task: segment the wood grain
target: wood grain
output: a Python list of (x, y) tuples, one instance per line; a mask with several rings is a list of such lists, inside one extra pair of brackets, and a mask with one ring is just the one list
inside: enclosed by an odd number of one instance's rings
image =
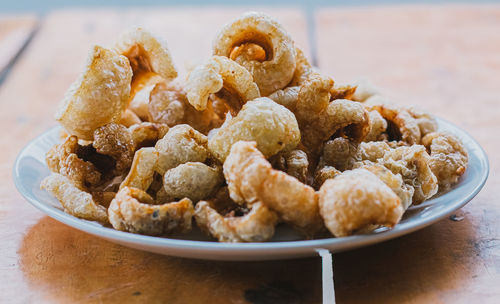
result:
[(375, 303), (427, 303), (431, 302), (462, 303), (497, 303), (500, 296), (500, 206), (497, 198), (500, 164), (499, 144), (500, 124), (500, 90), (498, 84), (500, 77), (500, 5), (471, 6), (444, 5), (440, 6), (412, 6), (321, 9), (316, 16), (319, 66), (340, 82), (348, 82), (361, 77), (370, 79), (397, 103), (417, 105), (464, 128), (483, 146), (489, 157), (491, 168), (489, 179), (482, 192), (459, 212), (466, 218), (461, 221), (444, 220), (428, 228), (400, 239), (367, 248), (335, 255), (336, 292), (340, 303), (363, 303), (369, 300)]
[(33, 15), (9, 16), (0, 14), (0, 75), (3, 73), (5, 69), (12, 61), (20, 51), (36, 28), (38, 18)]
[[(48, 218), (31, 206), (17, 193), (12, 182), (11, 167), (18, 152), (28, 141), (54, 124), (53, 114), (66, 89), (82, 69), (86, 55), (92, 43), (111, 45), (118, 34), (134, 24), (143, 25), (167, 40), (177, 65), (185, 61), (196, 61), (209, 56), (212, 37), (220, 26), (239, 15), (246, 8), (203, 8), (197, 9), (103, 10), (81, 11), (62, 11), (49, 14), (43, 21), (39, 31), (3, 85), (0, 89), (0, 121), (2, 125), (2, 140), (0, 144), (0, 274), (0, 302), (17, 303), (66, 303), (71, 302), (100, 303), (104, 302), (129, 303), (259, 303), (266, 301), (276, 303), (317, 303), (321, 301), (321, 267), (319, 259), (313, 259), (258, 263), (227, 263), (191, 260), (156, 255), (126, 248), (82, 233)], [(269, 9), (287, 28), (297, 41), (307, 49), (305, 18), (301, 11), (294, 9)]]

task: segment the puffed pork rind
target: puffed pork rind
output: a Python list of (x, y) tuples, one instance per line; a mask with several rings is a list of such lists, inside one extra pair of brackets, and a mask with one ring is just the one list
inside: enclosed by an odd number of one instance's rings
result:
[(319, 215), (317, 199), (317, 194), (312, 187), (304, 184), (295, 178), (279, 170), (274, 170), (264, 156), (257, 148), (256, 143), (240, 141), (234, 144), (229, 155), (223, 165), (223, 170), (231, 197), (235, 202), (251, 204), (257, 202), (261, 202), (269, 208), (277, 212), (281, 220), (291, 225), (306, 236), (312, 236), (323, 229), (323, 224)]
[(151, 147), (147, 148), (142, 148), (135, 152), (132, 164), (127, 176), (120, 185), (120, 189), (127, 187), (131, 187), (139, 189), (145, 191), (147, 191), (150, 186), (153, 182), (155, 170), (157, 166), (159, 154), (154, 148)]
[(177, 77), (177, 72), (173, 63), (171, 55), (165, 42), (154, 36), (149, 32), (140, 27), (136, 27), (123, 34), (116, 43), (114, 48), (121, 54), (127, 57), (133, 70), (134, 76), (144, 72), (153, 72), (161, 76), (166, 80), (171, 80)]
[(124, 126), (119, 124), (111, 123), (97, 128), (94, 132), (94, 140), (92, 145), (98, 153), (109, 156), (116, 161), (115, 168), (115, 175), (117, 175), (127, 171), (130, 167), (134, 156), (135, 146), (130, 131)]
[[(284, 88), (292, 79), (294, 75), (296, 64), (296, 51), (293, 40), (290, 36), (279, 23), (270, 17), (262, 13), (252, 12), (248, 12), (232, 22), (224, 26), (219, 32), (213, 42), (213, 54), (228, 57), (233, 53), (232, 59), (247, 69), (252, 75), (260, 90), (261, 96), (266, 96), (277, 90)], [(266, 57), (264, 61), (258, 59), (248, 60), (248, 56), (237, 56), (238, 52), (233, 52), (234, 49), (247, 43), (258, 44), (266, 53)]]
[(94, 201), (91, 194), (82, 190), (76, 186), (65, 176), (56, 173), (52, 173), (41, 182), (40, 188), (47, 191), (57, 198), (63, 207), (65, 212), (79, 218), (106, 223), (108, 222), (108, 218), (106, 210), (103, 206), (101, 206)]
[(109, 221), (116, 230), (156, 236), (161, 235), (166, 235), (174, 233), (186, 233), (192, 230), (192, 219), (194, 212), (193, 204), (189, 199), (185, 198), (179, 201), (156, 205), (152, 197), (144, 191), (136, 188), (128, 187), (124, 187), (118, 192), (108, 208)]
[(232, 145), (238, 141), (255, 141), (259, 150), (268, 158), (276, 154), (281, 151), (289, 151), (294, 149), (298, 144), (300, 140), (300, 133), (296, 119), (292, 112), (268, 98), (264, 97), (247, 102), (237, 116), (224, 123), (221, 127), (210, 139), (208, 143), (209, 150), (223, 163), (229, 153)]
[(236, 114), (247, 101), (260, 97), (259, 89), (255, 83), (251, 74), (243, 67), (234, 61), (225, 57), (219, 56), (213, 56), (208, 62), (195, 68), (189, 75), (186, 83), (185, 88), (189, 102), (196, 110), (201, 111), (207, 108), (210, 95), (217, 93), (224, 89), (228, 92), (229, 97), (225, 100), (234, 115)]
[(122, 56), (111, 50), (98, 46), (94, 46), (89, 55), (85, 69), (79, 77), (70, 87), (66, 93), (55, 115), (55, 119), (72, 135), (76, 135), (79, 139), (92, 140), (94, 131), (99, 127), (112, 122), (118, 122), (128, 105), (128, 100), (130, 92), (130, 85), (132, 77), (132, 70), (126, 57)]
[(166, 171), (163, 178), (163, 186), (166, 194), (176, 199), (187, 197), (194, 202), (210, 197), (218, 190), (224, 181), (221, 167), (212, 167), (200, 162), (188, 162)]
[(400, 221), (404, 211), (399, 198), (390, 188), (372, 173), (364, 169), (354, 169), (356, 170), (346, 171), (334, 178), (326, 180), (319, 191), (319, 202), (320, 212), (326, 226), (331, 233), (337, 237), (349, 236), (355, 232), (363, 229), (372, 225), (380, 225), (392, 227)]
[(141, 122), (143, 123), (136, 124), (129, 127), (128, 129), (131, 135), (135, 151), (143, 147), (150, 147), (155, 145), (157, 141), (165, 136), (169, 129), (168, 125), (160, 123)]
[(430, 160), (429, 165), (432, 171), (436, 175), (439, 185), (439, 191), (447, 191), (453, 184), (457, 183), (459, 178), (465, 173), (468, 165), (468, 153), (461, 141), (454, 135), (448, 132), (434, 132), (428, 134), (422, 139), (422, 143), (430, 153)]

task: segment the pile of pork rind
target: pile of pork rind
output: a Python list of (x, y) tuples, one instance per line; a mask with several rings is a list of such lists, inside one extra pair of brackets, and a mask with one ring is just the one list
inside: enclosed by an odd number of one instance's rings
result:
[(272, 238), (278, 223), (290, 225), (305, 238), (324, 237), (329, 233), (338, 237), (369, 231), (381, 226), (394, 227), (411, 204), (419, 204), (440, 192), (448, 190), (466, 170), (468, 158), (465, 148), (453, 134), (438, 131), (435, 119), (423, 111), (390, 103), (372, 85), (365, 83), (339, 85), (313, 67), (282, 26), (269, 16), (259, 13), (246, 13), (221, 29), (213, 41), (213, 56), (206, 62), (192, 69), (184, 79), (179, 78), (165, 43), (139, 27), (123, 35), (112, 48), (93, 46), (84, 71), (68, 90), (55, 118), (64, 128), (61, 142), (47, 153), (47, 165), (53, 173), (42, 181), (41, 186), (57, 198), (68, 213), (83, 219), (97, 221), (121, 231), (160, 236), (190, 232), (194, 223), (203, 231), (222, 242), (262, 242)]

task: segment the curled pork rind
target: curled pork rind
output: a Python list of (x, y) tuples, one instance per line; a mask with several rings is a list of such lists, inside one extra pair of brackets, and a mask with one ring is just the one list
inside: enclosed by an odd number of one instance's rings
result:
[(431, 197), (437, 193), (438, 189), (438, 181), (430, 167), (431, 159), (424, 146), (418, 145), (414, 145), (412, 146), (404, 146), (392, 149), (385, 153), (384, 157), (378, 160), (377, 162), (383, 165), (395, 174), (400, 174), (402, 177), (404, 182), (415, 189), (412, 200), (414, 204), (418, 204)]
[(422, 140), (422, 142), (430, 153), (430, 162), (429, 164), (432, 171), (437, 177), (440, 191), (448, 190), (453, 184), (457, 183), (459, 178), (465, 173), (468, 163), (468, 154), (465, 148), (459, 139), (455, 136), (447, 132), (434, 132), (426, 135)]
[(188, 162), (168, 170), (164, 173), (163, 186), (166, 194), (176, 199), (186, 197), (195, 202), (210, 197), (216, 192), (223, 182), (222, 167), (211, 167), (199, 162)]
[(112, 157), (116, 161), (115, 170), (116, 174), (121, 174), (130, 168), (133, 159), (135, 147), (130, 131), (125, 126), (113, 123), (108, 124), (97, 128), (94, 132), (94, 140), (92, 145), (98, 153)]
[(189, 102), (196, 110), (201, 111), (207, 108), (209, 99), (211, 94), (220, 93), (229, 108), (233, 114), (237, 113), (247, 101), (260, 97), (260, 92), (251, 75), (246, 69), (234, 61), (225, 57), (219, 56), (213, 56), (206, 64), (198, 66), (190, 73), (185, 87)]
[(353, 95), (352, 94), (352, 99), (359, 102), (363, 102), (367, 100), (369, 98), (376, 95), (380, 95), (380, 92), (378, 88), (370, 82), (366, 80), (359, 80), (354, 83), (356, 87), (356, 89)]
[[(225, 25), (217, 35), (213, 43), (213, 54), (221, 56), (230, 57), (248, 70), (252, 75), (260, 90), (261, 96), (266, 96), (277, 90), (284, 88), (291, 81), (295, 71), (296, 63), (296, 50), (293, 41), (289, 35), (278, 22), (265, 14), (253, 12), (250, 12), (243, 15), (231, 23)], [(261, 47), (265, 52), (265, 61), (259, 56), (256, 58), (249, 58), (246, 52), (235, 51), (235, 48), (245, 47), (248, 43), (255, 44)]]
[(120, 53), (128, 58), (134, 74), (134, 78), (138, 75), (145, 72), (152, 72), (159, 75), (168, 81), (177, 77), (177, 72), (173, 64), (170, 53), (165, 42), (161, 41), (157, 38), (147, 31), (139, 27), (137, 27), (122, 35), (116, 44), (115, 49)]
[(295, 228), (306, 236), (313, 236), (324, 227), (318, 212), (317, 193), (309, 186), (302, 183), (295, 178), (281, 171), (272, 169), (271, 165), (257, 148), (255, 142), (245, 142), (241, 141), (234, 144), (229, 155), (224, 163), (223, 169), (231, 198), (238, 203), (252, 204), (256, 202), (261, 202), (272, 210), (276, 211), (281, 219)]
[[(194, 214), (197, 225), (208, 234), (222, 242), (262, 242), (271, 239), (274, 234), (275, 229), (278, 219), (276, 213), (272, 211), (261, 202), (257, 202), (249, 206), (247, 211), (241, 215), (237, 215), (235, 211), (238, 207), (232, 207), (231, 204), (235, 205), (229, 198), (226, 189), (214, 199), (207, 201), (201, 201), (197, 203)], [(222, 204), (224, 208), (218, 207)]]
[(129, 127), (133, 125), (138, 124), (142, 122), (141, 120), (132, 110), (128, 109), (126, 109), (121, 118), (118, 122), (118, 124), (124, 125), (125, 127)]
[(142, 122), (142, 123), (134, 125), (128, 128), (131, 135), (134, 146), (134, 150), (137, 150), (143, 147), (150, 147), (155, 145), (158, 140), (164, 137), (167, 132), (168, 132), (169, 128), (166, 124), (158, 123)]
[(55, 118), (71, 135), (76, 135), (79, 139), (92, 140), (95, 129), (106, 124), (119, 121), (128, 104), (128, 100), (130, 92), (130, 85), (132, 77), (132, 70), (126, 57), (120, 55), (113, 51), (95, 45), (90, 54), (84, 71), (80, 76), (70, 87), (66, 93), (63, 100), (56, 113)]
[(387, 130), (388, 125), (386, 120), (381, 116), (379, 112), (374, 110), (369, 112), (369, 118), (370, 124), (369, 131), (365, 139), (363, 140), (366, 142), (373, 141), (377, 141), (386, 139), (387, 135), (383, 133)]
[(274, 168), (278, 169), (287, 173), (287, 174), (296, 178), (303, 183), (307, 183), (309, 162), (307, 155), (304, 151), (296, 149), (298, 150), (294, 150), (278, 154), (274, 158), (271, 162)]
[(314, 176), (313, 187), (318, 190), (319, 190), (326, 180), (334, 178), (342, 173), (341, 171), (332, 166), (324, 166), (317, 169)]
[(173, 233), (186, 233), (190, 231), (192, 227), (192, 217), (194, 213), (193, 203), (186, 197), (178, 202), (167, 203), (159, 205), (155, 205), (152, 197), (144, 191), (136, 188), (128, 187), (123, 187), (116, 195), (112, 201), (108, 209), (109, 220), (113, 227), (117, 230), (149, 235), (165, 235)]
[(312, 66), (309, 62), (302, 50), (300, 48), (296, 47), (296, 66), (294, 74), (292, 79), (288, 86), (290, 87), (302, 85), (313, 71), (313, 67)]
[(389, 187), (372, 173), (364, 169), (354, 169), (356, 170), (346, 171), (333, 179), (326, 180), (319, 192), (319, 202), (320, 212), (326, 226), (331, 233), (337, 237), (347, 236), (372, 225), (380, 225), (391, 227), (397, 224), (400, 220), (404, 211), (399, 198)]
[(134, 75), (133, 81), (131, 87), (129, 109), (135, 113), (141, 120), (147, 121), (149, 118), (149, 114), (148, 109), (153, 90), (158, 86), (156, 85), (165, 81), (162, 77), (157, 74), (153, 72), (143, 72), (137, 75)]
[(101, 174), (91, 162), (85, 161), (78, 156), (79, 148), (78, 140), (76, 136), (68, 136), (63, 143), (54, 146), (46, 153), (46, 162), (49, 168), (52, 172), (59, 173), (65, 176), (76, 186), (81, 189), (85, 189), (89, 186), (96, 186), (101, 180)]
[(282, 90), (278, 90), (274, 92), (270, 95), (268, 97), (277, 103), (284, 106), (291, 111), (295, 113), (299, 94), (300, 87), (298, 86), (291, 86), (293, 87), (288, 87)]
[(155, 170), (157, 166), (159, 156), (157, 151), (153, 148), (143, 148), (137, 151), (136, 152), (129, 172), (127, 176), (120, 185), (120, 189), (127, 187), (131, 187), (146, 191), (153, 182)]
[(422, 138), (423, 137), (429, 133), (436, 132), (438, 128), (437, 122), (434, 117), (430, 114), (414, 106), (410, 106), (412, 107), (407, 108), (408, 113), (414, 118), (415, 118), (419, 127)]
[(223, 124), (219, 130), (211, 137), (208, 143), (209, 150), (223, 163), (229, 153), (232, 145), (238, 141), (255, 141), (259, 150), (268, 158), (276, 154), (281, 151), (289, 151), (294, 149), (298, 144), (300, 140), (300, 133), (296, 119), (292, 112), (268, 98), (262, 97), (246, 103), (236, 117)]
[(156, 143), (155, 147), (159, 154), (158, 164), (156, 169), (159, 174), (162, 175), (168, 170), (186, 162), (205, 162), (211, 155), (207, 148), (207, 137), (194, 129), (188, 125), (183, 124), (172, 127), (163, 138)]
[(97, 221), (103, 223), (107, 223), (108, 221), (106, 210), (103, 206), (98, 205), (93, 199), (91, 194), (82, 190), (73, 184), (67, 177), (57, 173), (53, 173), (42, 181), (40, 187), (44, 189), (56, 197), (64, 208), (65, 212), (82, 219)]

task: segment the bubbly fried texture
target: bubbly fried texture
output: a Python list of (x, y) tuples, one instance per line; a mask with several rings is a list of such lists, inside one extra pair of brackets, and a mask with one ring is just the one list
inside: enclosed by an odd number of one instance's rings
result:
[(307, 154), (303, 151), (298, 149), (278, 154), (271, 162), (276, 169), (286, 172), (287, 174), (296, 178), (303, 183), (307, 182), (308, 175), (308, 171), (309, 163)]
[(374, 110), (369, 112), (369, 131), (364, 141), (368, 142), (371, 141), (377, 141), (386, 139), (386, 134), (383, 134), (387, 129), (388, 124), (386, 120), (381, 116), (379, 112)]
[(109, 222), (107, 217), (106, 208), (95, 203), (91, 194), (84, 191), (75, 186), (67, 177), (57, 173), (52, 173), (41, 182), (40, 188), (46, 190), (59, 200), (65, 211), (70, 214), (79, 218), (105, 223)]
[(376, 95), (380, 95), (380, 92), (378, 88), (370, 82), (366, 80), (359, 80), (354, 83), (356, 87), (356, 89), (352, 96), (352, 99), (359, 102), (363, 102), (367, 100), (369, 98)]
[(292, 79), (288, 86), (289, 87), (298, 86), (302, 85), (313, 71), (313, 68), (306, 57), (303, 52), (300, 48), (296, 47), (296, 66), (294, 74)]
[(459, 178), (465, 173), (468, 163), (468, 155), (467, 151), (459, 139), (449, 132), (434, 132), (426, 135), (422, 140), (423, 145), (430, 151), (430, 162), (429, 164), (432, 171), (437, 177), (440, 191), (448, 190), (453, 184), (457, 183)]
[(125, 126), (113, 123), (108, 124), (97, 128), (94, 132), (94, 140), (92, 145), (98, 153), (112, 157), (116, 162), (115, 170), (119, 175), (130, 168), (133, 158), (135, 149), (133, 139), (129, 131)]
[(174, 168), (167, 170), (164, 175), (163, 185), (166, 194), (176, 199), (187, 197), (194, 202), (210, 197), (216, 192), (223, 182), (222, 167), (211, 167), (199, 162), (186, 162), (188, 163), (181, 164)]
[(259, 89), (255, 83), (251, 73), (234, 61), (225, 57), (219, 56), (213, 56), (206, 64), (198, 66), (190, 73), (185, 87), (188, 101), (196, 110), (201, 111), (207, 108), (210, 95), (218, 92), (223, 93), (226, 98), (224, 98), (227, 105), (235, 115), (247, 101), (260, 97)]
[(214, 199), (207, 201), (200, 201), (196, 206), (194, 215), (197, 224), (201, 230), (222, 242), (265, 242), (273, 237), (278, 218), (276, 213), (272, 211), (261, 202), (257, 202), (244, 209), (241, 215), (236, 214), (240, 207), (232, 202), (228, 194), (227, 189), (223, 189)]
[(355, 232), (372, 225), (383, 225), (388, 227), (392, 227), (398, 223), (401, 218), (404, 211), (399, 198), (391, 189), (372, 173), (364, 169), (354, 169), (356, 170), (346, 171), (334, 178), (328, 180), (324, 183), (319, 191), (319, 206), (321, 215), (328, 230), (336, 237), (348, 236)]
[[(213, 43), (213, 54), (221, 56), (229, 57), (244, 67), (250, 72), (259, 88), (262, 96), (266, 96), (279, 89), (283, 88), (291, 81), (295, 71), (296, 63), (296, 50), (293, 41), (289, 35), (278, 22), (265, 14), (254, 12), (250, 12), (244, 14), (239, 18), (224, 26), (217, 35)], [(265, 60), (260, 56), (249, 58), (246, 52), (235, 52), (234, 49), (243, 47), (249, 43), (256, 44), (262, 48), (265, 52)]]
[(131, 187), (146, 191), (153, 182), (155, 170), (157, 166), (159, 155), (155, 149), (150, 147), (151, 148), (142, 148), (135, 153), (134, 157), (129, 173), (120, 185), (120, 189), (127, 187)]
[(115, 49), (121, 54), (127, 57), (130, 62), (134, 75), (134, 77), (144, 72), (153, 72), (168, 80), (174, 79), (177, 75), (177, 72), (173, 64), (169, 50), (165, 42), (155, 37), (149, 32), (138, 26), (123, 34), (115, 45)]
[(246, 142), (240, 141), (233, 145), (230, 153), (223, 166), (225, 176), (231, 198), (238, 203), (252, 204), (256, 202), (261, 202), (272, 210), (276, 211), (281, 219), (294, 227), (306, 236), (311, 236), (320, 231), (323, 227), (318, 211), (317, 194), (311, 187), (302, 183), (295, 178), (281, 171), (273, 169), (262, 153), (258, 150), (255, 142)]
[(410, 106), (412, 107), (407, 108), (408, 113), (415, 119), (419, 127), (422, 138), (423, 137), (429, 133), (436, 132), (438, 129), (437, 121), (435, 119), (432, 115), (415, 106)]
[(132, 71), (126, 57), (122, 56), (111, 50), (98, 46), (94, 46), (89, 55), (85, 69), (79, 77), (70, 87), (66, 93), (55, 115), (55, 119), (67, 130), (69, 134), (77, 136), (79, 139), (92, 140), (95, 129), (106, 124), (119, 121), (128, 104), (128, 100), (130, 92), (130, 85), (132, 77)]
[(178, 202), (172, 202), (159, 205), (155, 205), (152, 197), (144, 191), (136, 188), (128, 187), (124, 187), (118, 192), (108, 208), (109, 221), (115, 229), (135, 233), (150, 235), (166, 235), (174, 233), (188, 233), (192, 228), (192, 219), (194, 212), (193, 203), (186, 197)]
[(128, 109), (122, 114), (122, 116), (118, 122), (118, 124), (124, 125), (125, 127), (129, 127), (134, 125), (137, 124), (141, 123), (141, 120), (132, 110)]
[(143, 122), (129, 127), (129, 131), (131, 135), (135, 151), (143, 147), (150, 147), (155, 145), (157, 141), (165, 136), (169, 129), (168, 125), (160, 123)]
[(313, 187), (318, 190), (319, 190), (326, 180), (334, 178), (343, 172), (341, 172), (341, 171), (332, 166), (324, 166), (317, 169), (314, 175)]
[(156, 169), (159, 174), (163, 175), (168, 170), (186, 162), (205, 162), (211, 155), (207, 148), (207, 137), (194, 129), (188, 125), (183, 124), (181, 125), (177, 125), (170, 129), (164, 137), (156, 143), (155, 147), (159, 154), (158, 164)]
[(288, 87), (282, 90), (278, 90), (274, 92), (270, 95), (268, 97), (277, 103), (284, 106), (285, 107), (291, 111), (295, 113), (296, 111), (297, 102), (298, 100), (300, 87), (298, 86), (291, 86), (293, 87)]
[(134, 75), (133, 81), (131, 85), (130, 99), (129, 104), (129, 109), (135, 113), (141, 120), (148, 121), (148, 107), (150, 103), (152, 96), (152, 91), (156, 88), (157, 84), (165, 82), (163, 78), (157, 74), (153, 72), (141, 72), (140, 74)]
[(209, 140), (208, 145), (211, 152), (223, 163), (230, 151), (232, 145), (238, 141), (255, 141), (259, 150), (267, 157), (274, 155), (281, 151), (289, 151), (295, 148), (298, 144), (300, 140), (300, 133), (296, 119), (292, 112), (268, 98), (262, 97), (246, 103), (237, 116), (224, 123), (221, 127)]

